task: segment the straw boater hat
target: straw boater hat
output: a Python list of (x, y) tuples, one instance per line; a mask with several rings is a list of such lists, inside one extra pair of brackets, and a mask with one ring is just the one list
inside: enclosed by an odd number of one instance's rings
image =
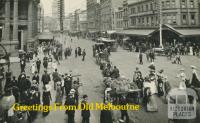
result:
[(48, 84), (46, 84), (44, 88), (44, 91), (49, 92), (47, 91), (51, 91), (51, 86)]
[(189, 66), (193, 69), (196, 69), (197, 67), (193, 65)]
[(59, 87), (62, 83), (60, 81), (56, 83)]
[(75, 89), (71, 89), (70, 92), (75, 93), (77, 91)]
[(36, 85), (37, 81), (35, 80), (32, 81), (33, 85)]
[(162, 73), (165, 71), (162, 69), (157, 72)]
[(83, 97), (84, 99), (88, 97), (87, 95), (83, 95)]

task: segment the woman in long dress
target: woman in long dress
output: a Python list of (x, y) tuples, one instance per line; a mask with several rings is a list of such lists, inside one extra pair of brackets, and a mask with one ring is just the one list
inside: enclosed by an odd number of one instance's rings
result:
[(36, 66), (34, 61), (31, 66), (31, 73), (34, 74), (36, 70)]
[(144, 83), (144, 101), (146, 105), (146, 110), (149, 112), (154, 112), (158, 111), (158, 108), (156, 100), (157, 89), (155, 83), (155, 79), (151, 78), (150, 80)]
[[(43, 99), (42, 97), (43, 101), (43, 106), (48, 107), (46, 106), (50, 106), (50, 104), (51, 100), (52, 100), (50, 91), (51, 89), (50, 85), (46, 84), (48, 85), (45, 85), (43, 93), (43, 97), (42, 95)], [(49, 110), (47, 111), (44, 112), (43, 110), (43, 116), (47, 116), (48, 115), (50, 111)]]
[(200, 83), (199, 78), (197, 73), (196, 68), (195, 66), (191, 66), (192, 70), (192, 74), (191, 85), (192, 86), (196, 88), (200, 88)]
[(61, 82), (57, 82), (56, 91), (56, 98), (55, 96), (56, 100), (55, 101), (56, 105), (62, 105), (62, 83)]

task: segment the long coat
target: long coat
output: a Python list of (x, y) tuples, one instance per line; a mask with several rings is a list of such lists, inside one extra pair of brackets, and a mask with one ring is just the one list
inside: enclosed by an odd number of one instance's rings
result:
[(102, 110), (100, 116), (100, 123), (113, 123), (112, 119), (112, 115), (110, 110)]

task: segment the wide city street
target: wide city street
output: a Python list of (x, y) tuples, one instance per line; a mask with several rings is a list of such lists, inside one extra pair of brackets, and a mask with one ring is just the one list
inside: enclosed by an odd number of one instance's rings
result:
[[(90, 40), (73, 38), (72, 37), (73, 41), (71, 42), (69, 37), (66, 36), (67, 43), (66, 47), (71, 46), (73, 50), (72, 51), (72, 56), (67, 59), (61, 61), (61, 63), (58, 67), (59, 73), (63, 74), (67, 73), (71, 71), (76, 74), (81, 74), (80, 81), (84, 85), (79, 88), (79, 94), (80, 101), (83, 94), (87, 94), (89, 98), (89, 102), (94, 102), (94, 103), (103, 101), (103, 94), (104, 90), (103, 77), (100, 70), (98, 65), (95, 62), (95, 58), (92, 57), (92, 45), (95, 43)], [(144, 76), (148, 74), (148, 66), (151, 64), (144, 59), (144, 64), (139, 66), (138, 61), (138, 53), (130, 52), (124, 50), (119, 47), (117, 52), (112, 52), (110, 59), (113, 65), (117, 66), (119, 68), (121, 76), (124, 76), (132, 80), (134, 70), (138, 66)], [(196, 57), (190, 56), (186, 56), (182, 57), (183, 65), (172, 64), (166, 57), (160, 57), (156, 57), (155, 64), (157, 70), (164, 69), (164, 74), (167, 75), (169, 81), (173, 88), (178, 86), (180, 80), (176, 76), (179, 72), (181, 68), (184, 68), (190, 79), (191, 76), (191, 70), (190, 65), (195, 65), (197, 68), (197, 70), (200, 70), (200, 59)], [(164, 98), (158, 98), (156, 99), (159, 108), (158, 111), (154, 113), (146, 112), (142, 105), (140, 111), (129, 111), (129, 115), (132, 123), (154, 123), (159, 121), (159, 123), (168, 123), (167, 112), (167, 105)], [(67, 116), (64, 111), (51, 111), (49, 115), (44, 118), (40, 113), (37, 117), (34, 123), (67, 123)], [(82, 49), (86, 49), (86, 58), (84, 62), (82, 61), (82, 57), (75, 58), (74, 51), (75, 47), (81, 47)], [(91, 123), (99, 123), (100, 115), (100, 111), (91, 111), (91, 117), (90, 119)], [(20, 68), (18, 63), (11, 64), (11, 69), (14, 75), (18, 76), (20, 72)], [(81, 123), (81, 111), (76, 111), (75, 115), (75, 119), (76, 123)], [(198, 105), (197, 120), (188, 121), (194, 123), (200, 120), (199, 103)], [(30, 64), (28, 64), (26, 68), (26, 73), (32, 77), (30, 70)], [(114, 113), (116, 119), (120, 119), (120, 111)], [(52, 104), (55, 99), (55, 92), (52, 88), (51, 92), (53, 99)], [(47, 72), (51, 73), (54, 71), (50, 67)], [(19, 123), (26, 123), (26, 120), (22, 121)], [(41, 87), (41, 94), (42, 92), (42, 83), (40, 83)], [(40, 53), (40, 58), (44, 57)], [(65, 98), (63, 98), (63, 103), (65, 102)], [(50, 82), (52, 86), (53, 86), (53, 82)]]

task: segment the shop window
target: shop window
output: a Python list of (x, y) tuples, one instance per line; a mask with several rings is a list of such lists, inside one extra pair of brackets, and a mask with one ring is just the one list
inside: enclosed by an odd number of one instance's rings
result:
[(191, 14), (191, 24), (194, 25), (195, 25), (195, 15), (193, 14)]

